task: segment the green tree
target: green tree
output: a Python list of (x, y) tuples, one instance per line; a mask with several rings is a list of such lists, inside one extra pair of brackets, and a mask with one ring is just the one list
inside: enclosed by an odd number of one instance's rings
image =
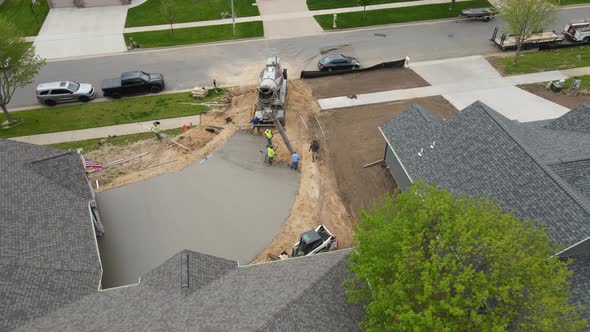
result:
[(587, 322), (580, 319), (576, 306), (569, 303), (570, 285), (567, 279), (573, 274), (567, 267), (569, 263), (552, 256), (557, 250), (539, 225), (530, 221), (520, 221), (511, 214), (505, 214), (489, 200), (461, 197), (457, 197), (446, 191), (418, 182), (407, 191), (387, 200), (383, 205), (362, 213), (362, 219), (357, 225), (357, 253), (352, 255), (350, 268), (354, 276), (347, 281), (349, 300), (363, 304), (366, 312), (360, 327), (368, 331), (491, 331), (513, 330), (536, 331), (568, 331), (582, 329)]
[(35, 55), (35, 47), (27, 43), (15, 26), (4, 18), (0, 16), (0, 106), (10, 126), (15, 123), (7, 109), (7, 105), (9, 104), (14, 93), (17, 88), (22, 88), (32, 83), (34, 78), (46, 61)]
[(514, 35), (516, 46), (516, 52), (514, 58), (514, 63), (517, 64), (522, 47), (524, 41), (536, 32), (543, 31), (544, 28), (556, 21), (555, 14), (555, 6), (546, 0), (500, 0), (499, 9), (499, 13), (507, 23), (507, 32)]
[(176, 4), (175, 0), (161, 0), (161, 4), (160, 9), (161, 14), (164, 18), (170, 25), (172, 34), (174, 33), (173, 24), (175, 23), (176, 17)]

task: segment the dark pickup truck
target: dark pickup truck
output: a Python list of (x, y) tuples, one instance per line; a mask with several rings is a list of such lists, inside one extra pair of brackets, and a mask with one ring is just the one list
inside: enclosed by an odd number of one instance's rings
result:
[(135, 94), (145, 92), (157, 93), (164, 89), (164, 84), (165, 86), (163, 75), (155, 73), (146, 73), (142, 71), (134, 71), (132, 72), (124, 72), (119, 78), (104, 80), (102, 83), (102, 91), (104, 96), (111, 97), (116, 99), (120, 98), (124, 95)]

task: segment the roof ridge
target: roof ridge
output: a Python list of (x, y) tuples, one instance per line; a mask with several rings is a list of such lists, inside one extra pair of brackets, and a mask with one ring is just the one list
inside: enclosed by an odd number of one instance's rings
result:
[[(296, 298), (289, 302), (282, 305), (280, 309), (274, 312), (269, 319), (265, 320), (261, 325), (252, 331), (259, 332), (264, 332), (268, 326), (270, 321), (275, 321), (277, 317), (287, 311), (290, 307), (293, 302), (297, 301), (303, 297), (307, 290), (314, 287), (325, 279), (319, 276), (318, 278), (302, 291)], [(338, 260), (331, 266), (326, 271), (323, 275), (325, 275), (332, 272), (344, 258)], [(300, 258), (304, 258), (309, 256), (297, 257)], [(322, 254), (328, 254), (328, 252)]]
[(435, 115), (435, 114), (425, 109), (420, 105), (416, 103), (415, 102), (412, 106), (412, 108), (416, 109), (422, 118), (426, 121), (430, 123), (432, 123), (431, 119), (426, 116), (425, 112), (429, 112), (430, 114)]
[(48, 157), (36, 160), (34, 160), (28, 163), (32, 164), (40, 162), (58, 158), (74, 153), (78, 153), (74, 150), (69, 150), (71, 151), (66, 151), (53, 156)]
[(540, 159), (521, 142), (519, 138), (512, 134), (509, 129), (504, 126), (488, 108), (488, 106), (481, 102), (477, 101), (479, 107), (514, 141), (556, 184), (563, 189), (566, 194), (571, 198), (590, 216), (590, 206), (585, 199), (581, 198), (565, 181), (551, 170), (550, 167), (542, 163)]
[(548, 166), (551, 166), (560, 164), (569, 163), (587, 160), (590, 160), (590, 155), (588, 155), (584, 156), (576, 157), (564, 159), (558, 159), (547, 163)]

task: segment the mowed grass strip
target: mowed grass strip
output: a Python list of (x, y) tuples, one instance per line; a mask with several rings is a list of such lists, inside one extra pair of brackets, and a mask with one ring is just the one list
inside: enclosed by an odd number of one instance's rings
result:
[[(474, 0), (463, 2), (456, 2), (454, 10), (449, 10), (449, 3), (423, 5), (408, 7), (364, 11), (337, 14), (337, 27), (341, 29), (398, 23), (458, 17), (460, 11), (467, 8), (486, 7), (491, 7), (490, 3), (486, 0)], [(313, 16), (324, 30), (333, 30), (333, 14), (319, 15)]]
[[(330, 9), (337, 8), (354, 7), (359, 6), (359, 0), (307, 0), (308, 9), (313, 10)], [(418, 1), (416, 0), (372, 0), (369, 5), (374, 5), (390, 3), (402, 2), (413, 1)]]
[[(14, 119), (22, 120), (21, 124), (13, 127), (0, 129), (0, 137), (15, 137), (99, 127), (131, 123), (135, 121), (142, 121), (181, 117), (199, 114), (208, 110), (207, 106), (183, 104), (187, 103), (200, 103), (213, 100), (224, 93), (223, 89), (219, 94), (212, 91), (206, 99), (195, 100), (191, 97), (189, 92), (157, 95), (116, 100), (83, 104), (36, 109), (14, 112), (10, 113)], [(0, 123), (4, 123), (5, 119), (3, 113), (0, 117)]]
[(575, 5), (580, 4), (586, 4), (590, 3), (590, 0), (560, 0), (562, 1), (555, 0), (549, 0), (556, 5), (561, 6)]
[(176, 29), (172, 32), (171, 30), (164, 30), (129, 33), (123, 34), (127, 41), (131, 36), (135, 42), (141, 44), (141, 48), (148, 48), (172, 46), (229, 40), (247, 38), (264, 37), (264, 32), (262, 20), (255, 22), (246, 22), (236, 24), (236, 34), (233, 33), (231, 24)]
[(554, 70), (559, 70), (590, 66), (590, 46), (579, 46), (581, 47), (565, 48), (561, 49), (521, 53), (517, 65), (514, 64), (513, 56), (505, 57), (494, 57), (490, 59), (495, 66), (504, 74), (508, 75), (530, 73)]
[[(176, 4), (176, 23), (180, 23), (200, 21), (222, 19), (221, 13), (231, 13), (231, 2), (228, 0), (200, 0), (196, 1), (190, 0), (175, 0)], [(161, 0), (149, 0), (138, 6), (128, 10), (125, 27), (131, 27), (155, 25), (166, 24), (168, 23), (160, 12)], [(260, 14), (257, 6), (253, 6), (254, 0), (234, 0), (234, 9), (236, 17), (259, 16)]]
[[(22, 34), (24, 36), (36, 36), (38, 33), (49, 11), (49, 8), (46, 0), (37, 0), (37, 5), (32, 5), (31, 0), (5, 0), (0, 6), (0, 15), (8, 21), (14, 24)], [(36, 14), (37, 20), (35, 18)], [(35, 16), (33, 13), (34, 10)]]
[[(150, 139), (156, 139), (154, 132), (144, 132), (141, 133), (117, 136), (105, 138), (98, 138), (79, 141), (50, 144), (49, 146), (60, 149), (65, 150), (82, 148), (84, 152), (89, 152), (100, 148), (101, 146), (99, 143), (104, 140), (110, 145), (121, 146), (125, 146), (140, 141)], [(174, 128), (176, 129), (161, 130), (160, 132), (165, 134), (169, 137), (174, 137), (185, 131), (181, 128)]]

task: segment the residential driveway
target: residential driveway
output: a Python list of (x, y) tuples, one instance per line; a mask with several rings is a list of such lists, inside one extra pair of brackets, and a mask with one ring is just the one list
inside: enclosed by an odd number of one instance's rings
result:
[(498, 112), (510, 119), (522, 122), (535, 121), (556, 118), (568, 112), (567, 108), (532, 94), (514, 86), (516, 84), (540, 82), (564, 78), (559, 72), (549, 72), (530, 75), (521, 75), (520, 79), (510, 78), (503, 78), (482, 56), (475, 56), (462, 58), (415, 63), (410, 67), (430, 84), (440, 90), (440, 94), (460, 110), (478, 100), (483, 102)]
[(323, 30), (312, 16), (307, 16), (303, 14), (309, 11), (305, 0), (258, 0), (257, 4), (263, 21), (265, 37), (270, 39), (283, 38), (289, 38), (307, 36), (321, 34)]
[(98, 241), (104, 270), (103, 289), (137, 282), (139, 276), (160, 264), (182, 249), (188, 249), (239, 261), (241, 265), (249, 263), (269, 244), (287, 220), (298, 190), (299, 174), (289, 169), (287, 165), (268, 166), (263, 164), (261, 151), (266, 144), (262, 136), (238, 133), (204, 163), (195, 163), (184, 169), (107, 191), (98, 193), (97, 198), (100, 213), (105, 229), (105, 235)]
[[(127, 6), (107, 6), (88, 8), (59, 8), (51, 9), (34, 43), (38, 55), (48, 59), (67, 58), (71, 57), (117, 53), (126, 51), (126, 45), (123, 37), (123, 33), (127, 10)], [(60, 79), (69, 79), (65, 77)]]

